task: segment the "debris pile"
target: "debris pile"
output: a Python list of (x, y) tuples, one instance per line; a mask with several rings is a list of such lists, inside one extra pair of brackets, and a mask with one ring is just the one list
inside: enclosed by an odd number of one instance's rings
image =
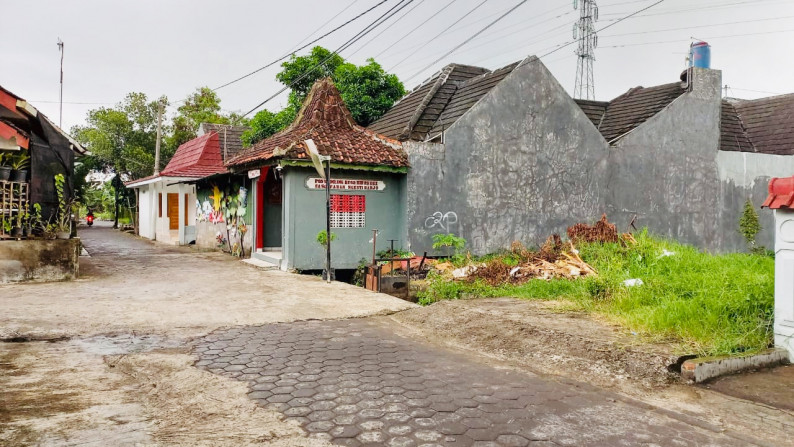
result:
[(606, 214), (603, 214), (600, 220), (591, 226), (584, 223), (578, 223), (572, 226), (567, 229), (567, 234), (570, 240), (575, 243), (588, 242), (586, 243), (599, 242), (607, 242), (618, 243), (618, 234), (617, 227), (613, 224), (608, 222)]
[(480, 279), (492, 286), (508, 283), (515, 284), (534, 279), (548, 280), (561, 278), (568, 279), (573, 279), (583, 276), (596, 275), (595, 269), (580, 258), (572, 242), (563, 243), (559, 235), (555, 234), (549, 237), (538, 252), (533, 252), (527, 249), (521, 243), (514, 242), (511, 247), (511, 252), (514, 258), (518, 260), (518, 265), (509, 265), (501, 258), (496, 258), (479, 266), (474, 266), (466, 277), (471, 280)]

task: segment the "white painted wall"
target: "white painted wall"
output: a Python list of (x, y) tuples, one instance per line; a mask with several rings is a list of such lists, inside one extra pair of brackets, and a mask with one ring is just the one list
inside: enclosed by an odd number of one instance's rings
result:
[(794, 211), (786, 209), (777, 209), (775, 213), (775, 228), (776, 232), (775, 243), (775, 312), (774, 333), (775, 345), (789, 351), (789, 360), (794, 362)]
[[(196, 187), (192, 185), (172, 183), (185, 179), (173, 178), (163, 178), (158, 181), (137, 187), (139, 191), (139, 235), (146, 238), (159, 241), (164, 243), (177, 245), (190, 243), (195, 240), (196, 194)], [(167, 197), (168, 193), (175, 193), (179, 195), (179, 230), (170, 230), (170, 220), (168, 214)], [(187, 218), (188, 228), (185, 227), (185, 205), (187, 205)], [(162, 216), (159, 215), (160, 206), (162, 206)], [(186, 203), (184, 194), (189, 194)], [(158, 200), (162, 201), (161, 205)]]

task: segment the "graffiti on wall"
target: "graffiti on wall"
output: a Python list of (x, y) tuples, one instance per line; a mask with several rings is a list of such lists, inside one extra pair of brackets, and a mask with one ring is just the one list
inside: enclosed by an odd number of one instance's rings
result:
[(458, 215), (453, 211), (449, 211), (443, 214), (441, 211), (437, 211), (425, 219), (424, 225), (427, 230), (437, 230), (446, 232), (450, 232), (451, 227), (458, 223)]
[(202, 202), (197, 199), (196, 213), (198, 222), (209, 222), (215, 224), (226, 224), (215, 234), (219, 247), (228, 246), (228, 250), (233, 254), (240, 256), (244, 256), (242, 245), (243, 238), (248, 229), (244, 219), (246, 215), (248, 190), (244, 186), (232, 185), (222, 188), (217, 185), (211, 185), (211, 192)]

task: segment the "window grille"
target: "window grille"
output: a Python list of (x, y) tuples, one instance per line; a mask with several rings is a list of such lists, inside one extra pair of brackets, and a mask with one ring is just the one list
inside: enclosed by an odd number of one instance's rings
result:
[(366, 224), (365, 214), (366, 208), (366, 201), (364, 195), (351, 195), (331, 194), (331, 214), (330, 219), (332, 228), (364, 228)]

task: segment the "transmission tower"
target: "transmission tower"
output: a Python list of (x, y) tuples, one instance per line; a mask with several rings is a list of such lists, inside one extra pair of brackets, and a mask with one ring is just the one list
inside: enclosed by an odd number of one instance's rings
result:
[(594, 22), (598, 20), (598, 8), (595, 0), (573, 0), (574, 9), (580, 9), (580, 17), (577, 23), (574, 24), (573, 33), (573, 37), (578, 40), (578, 47), (575, 53), (578, 57), (577, 64), (577, 69), (574, 92), (574, 98), (591, 100), (595, 99), (594, 91), (593, 62), (595, 60), (594, 51), (597, 46), (597, 36), (594, 25)]

